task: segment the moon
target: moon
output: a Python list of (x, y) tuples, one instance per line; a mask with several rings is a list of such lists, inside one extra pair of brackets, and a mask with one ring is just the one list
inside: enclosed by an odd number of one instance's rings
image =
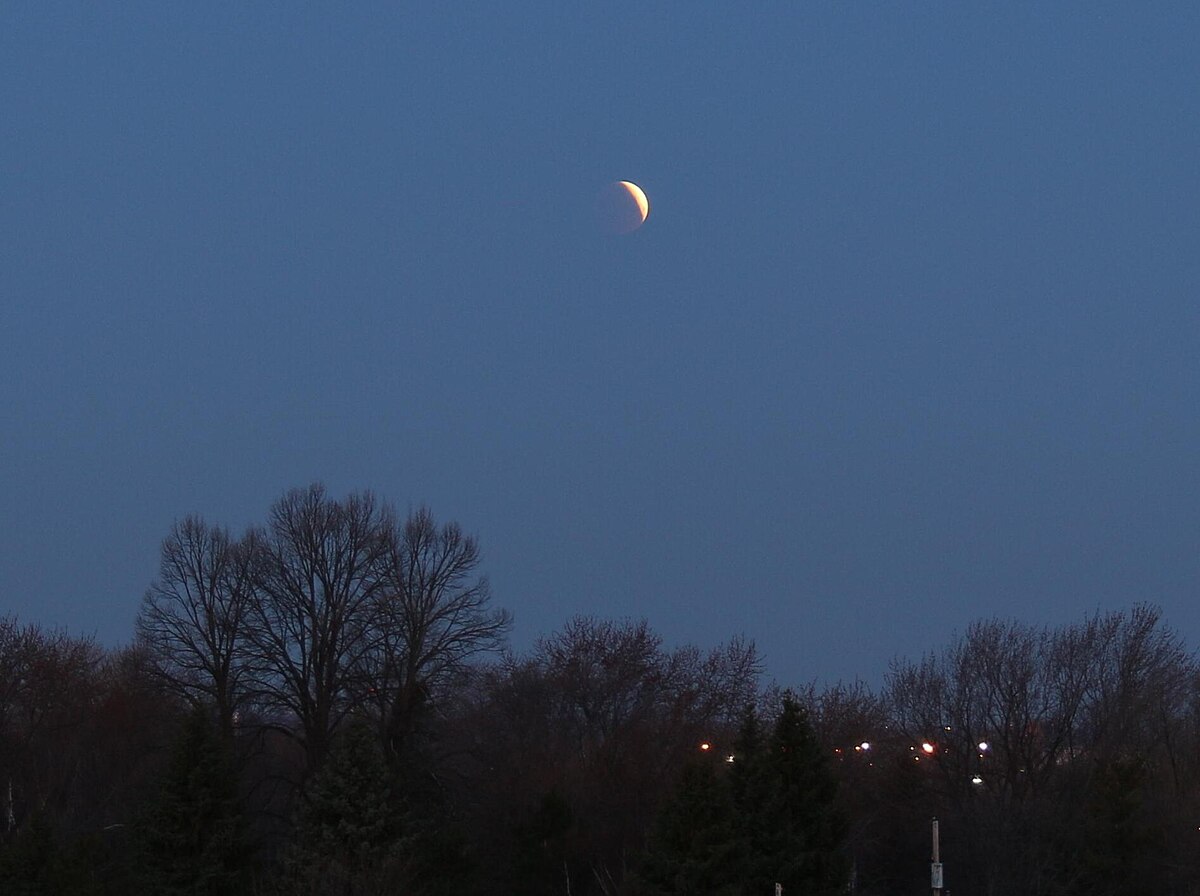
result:
[(649, 214), (649, 202), (645, 193), (638, 185), (630, 181), (621, 180), (611, 183), (602, 192), (598, 206), (600, 222), (605, 229), (611, 232), (625, 234), (637, 229), (645, 222)]
[(629, 194), (637, 204), (641, 220), (639, 223), (644, 223), (648, 216), (649, 212), (649, 205), (648, 200), (643, 190), (635, 184), (629, 181), (620, 181), (619, 183)]

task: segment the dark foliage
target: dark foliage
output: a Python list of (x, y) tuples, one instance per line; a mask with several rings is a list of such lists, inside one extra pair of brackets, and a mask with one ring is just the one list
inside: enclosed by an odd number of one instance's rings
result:
[(391, 777), (374, 734), (364, 724), (355, 724), (339, 740), (327, 762), (311, 782), (297, 812), (293, 844), (285, 857), (281, 892), (308, 894), (338, 893), (349, 896), (390, 892), (405, 885), (411, 876), (411, 840), (400, 795), (393, 790)]
[(751, 771), (757, 803), (746, 808), (755, 814), (750, 843), (750, 888), (759, 892), (770, 883), (782, 883), (785, 892), (821, 896), (845, 891), (850, 866), (842, 851), (848, 828), (837, 804), (837, 784), (830, 771), (824, 750), (818, 743), (804, 708), (791, 695), (787, 695), (757, 769)]
[(531, 815), (514, 826), (511, 876), (507, 883), (507, 890), (535, 896), (548, 896), (561, 892), (573, 873), (577, 878), (582, 870), (577, 866), (572, 870), (569, 849), (569, 838), (574, 828), (574, 816), (567, 801), (558, 790), (545, 794)]
[(642, 867), (641, 876), (645, 892), (659, 894), (734, 896), (741, 893), (747, 870), (746, 844), (739, 831), (739, 819), (729, 782), (718, 773), (715, 757), (707, 755), (686, 765), (674, 793), (659, 815)]
[(187, 717), (159, 787), (138, 824), (136, 835), (140, 847), (138, 875), (143, 890), (169, 896), (230, 896), (247, 891), (251, 875), (251, 854), (238, 794), (237, 776), (227, 742), (221, 737), (208, 711), (198, 707)]
[(644, 893), (762, 894), (781, 883), (788, 895), (845, 892), (874, 896), (928, 890), (929, 819), (939, 818), (947, 884), (957, 896), (1200, 895), (1200, 673), (1195, 658), (1152, 606), (1091, 616), (1079, 624), (1044, 630), (1006, 619), (979, 621), (943, 650), (914, 662), (897, 661), (881, 694), (857, 685), (760, 692), (755, 647), (737, 637), (714, 650), (669, 646), (643, 622), (575, 618), (522, 654), (484, 662), (503, 642), (510, 619), (493, 605), (476, 540), (420, 508), (403, 522), (368, 493), (335, 500), (319, 484), (288, 493), (270, 509), (268, 524), (235, 541), (224, 530), (187, 517), (164, 541), (159, 574), (143, 602), (135, 647), (116, 650), (0, 616), (0, 893), (364, 893), (631, 896)]
[(746, 711), (733, 754), (722, 761), (709, 749), (686, 765), (675, 791), (661, 812), (641, 871), (647, 892), (688, 896), (710, 893), (733, 894), (770, 892), (778, 882), (786, 892), (828, 894), (844, 892), (849, 880), (849, 863), (844, 854), (846, 827), (836, 800), (837, 786), (802, 706), (787, 693), (770, 738), (763, 742), (753, 708)]

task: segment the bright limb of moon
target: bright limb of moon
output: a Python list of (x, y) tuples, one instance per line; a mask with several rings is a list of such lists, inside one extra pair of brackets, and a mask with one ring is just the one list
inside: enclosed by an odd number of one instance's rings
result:
[(641, 215), (642, 223), (647, 219), (649, 211), (649, 205), (648, 200), (643, 190), (634, 183), (627, 181), (620, 181), (619, 184), (627, 191), (637, 204)]
[(629, 181), (610, 181), (597, 196), (596, 206), (597, 222), (604, 231), (615, 234), (627, 234), (636, 230), (645, 223), (649, 210), (649, 204), (644, 192), (635, 184)]

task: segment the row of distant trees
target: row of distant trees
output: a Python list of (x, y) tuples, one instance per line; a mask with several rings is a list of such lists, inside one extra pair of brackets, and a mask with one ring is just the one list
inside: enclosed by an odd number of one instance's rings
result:
[[(837, 689), (817, 696), (826, 741), (833, 745), (855, 823), (850, 846), (868, 877), (884, 877), (907, 856), (927, 854), (930, 816), (939, 817), (948, 885), (957, 893), (1081, 893), (1106, 894), (1194, 893), (1200, 890), (1200, 670), (1181, 638), (1164, 623), (1158, 609), (1142, 605), (1125, 612), (1098, 614), (1076, 624), (1048, 629), (1002, 620), (980, 621), (944, 650), (915, 661), (896, 662), (881, 695), (854, 694), (848, 701)], [(869, 751), (853, 750), (857, 738), (869, 739), (876, 738)]]
[(475, 540), (422, 508), (402, 519), (369, 493), (336, 499), (318, 485), (284, 494), (261, 525), (238, 536), (197, 518), (184, 518), (166, 535), (159, 573), (143, 598), (132, 646), (108, 651), (87, 639), (0, 618), (0, 878), (6, 893), (462, 893), (563, 894), (770, 893), (777, 881), (790, 893), (916, 893), (928, 888), (929, 820), (939, 817), (947, 886), (956, 894), (1200, 893), (1200, 676), (1194, 656), (1151, 606), (1095, 616), (1054, 630), (997, 620), (979, 622), (938, 654), (897, 662), (878, 694), (860, 684), (789, 690), (763, 683), (755, 646), (737, 637), (712, 649), (667, 646), (644, 622), (577, 618), (520, 654), (507, 649), (508, 614), (494, 606)]

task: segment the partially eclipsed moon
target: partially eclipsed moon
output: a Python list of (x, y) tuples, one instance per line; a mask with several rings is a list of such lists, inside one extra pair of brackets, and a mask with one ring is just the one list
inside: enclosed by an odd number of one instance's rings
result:
[(620, 181), (619, 183), (627, 191), (637, 204), (641, 218), (641, 222), (644, 222), (648, 216), (649, 210), (649, 204), (646, 196), (643, 190), (634, 183), (627, 181)]
[(609, 184), (602, 192), (597, 206), (601, 225), (611, 232), (623, 234), (631, 232), (641, 226), (649, 215), (649, 202), (643, 190), (631, 181), (617, 181)]

